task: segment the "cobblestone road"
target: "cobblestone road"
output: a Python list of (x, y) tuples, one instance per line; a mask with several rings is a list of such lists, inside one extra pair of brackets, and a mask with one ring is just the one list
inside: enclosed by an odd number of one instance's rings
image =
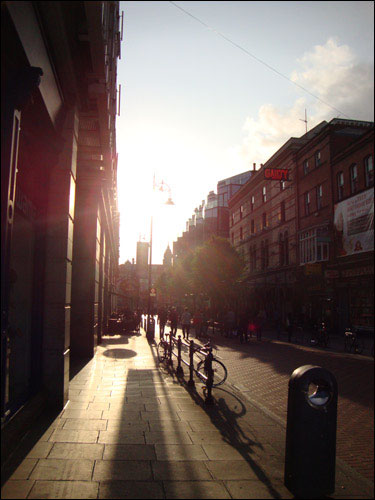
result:
[(218, 346), (218, 353), (228, 368), (228, 381), (234, 385), (253, 402), (277, 418), (286, 425), (288, 389), (289, 378), (293, 371), (300, 366), (310, 364), (323, 367), (333, 373), (338, 383), (337, 456), (363, 476), (373, 482), (374, 460), (374, 362), (373, 358), (329, 351), (325, 351), (305, 346), (287, 343), (275, 340), (270, 341), (265, 338), (259, 343), (254, 339), (242, 346), (236, 338), (229, 339), (216, 335), (212, 337), (212, 342)]

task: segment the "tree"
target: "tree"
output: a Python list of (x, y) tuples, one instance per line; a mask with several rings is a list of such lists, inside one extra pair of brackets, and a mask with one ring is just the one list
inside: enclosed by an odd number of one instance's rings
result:
[(233, 305), (236, 297), (237, 284), (244, 268), (244, 261), (232, 246), (227, 239), (218, 237), (213, 237), (202, 246), (196, 249), (191, 265), (193, 288), (196, 293), (204, 293), (208, 295), (214, 308), (222, 307), (226, 305)]

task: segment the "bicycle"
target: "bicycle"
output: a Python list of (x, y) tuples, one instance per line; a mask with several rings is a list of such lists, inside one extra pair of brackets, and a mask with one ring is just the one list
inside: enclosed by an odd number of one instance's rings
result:
[[(158, 344), (157, 346), (157, 350), (159, 362), (162, 362), (169, 358), (169, 352), (170, 348), (168, 340), (165, 338), (162, 338)], [(171, 334), (164, 334), (165, 337), (169, 336)]]
[(347, 329), (344, 334), (345, 336), (344, 346), (344, 350), (347, 352), (352, 352), (357, 354), (361, 354), (363, 352), (364, 346), (363, 340), (359, 338), (358, 334), (355, 332), (350, 331), (352, 330)]
[[(227, 370), (224, 364), (216, 358), (214, 356), (212, 360), (213, 380), (213, 388), (223, 384), (227, 378)], [(207, 382), (207, 375), (208, 371), (207, 362), (207, 357), (205, 356), (197, 365), (196, 372), (198, 376), (203, 382)], [(204, 354), (208, 354), (211, 347), (209, 343), (200, 348), (197, 352)]]

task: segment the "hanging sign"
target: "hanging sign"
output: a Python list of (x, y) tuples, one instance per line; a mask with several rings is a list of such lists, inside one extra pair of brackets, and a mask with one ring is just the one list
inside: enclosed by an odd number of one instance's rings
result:
[(277, 180), (282, 181), (280, 180), (288, 181), (289, 179), (289, 169), (268, 168), (264, 168), (264, 178), (270, 180)]

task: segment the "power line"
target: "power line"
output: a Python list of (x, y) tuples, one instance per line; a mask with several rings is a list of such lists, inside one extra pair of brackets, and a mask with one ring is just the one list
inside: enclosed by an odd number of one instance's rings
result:
[(208, 25), (204, 22), (172, 1), (170, 0), (170, 3), (195, 20), (211, 31), (212, 31), (221, 37), (234, 46), (238, 48), (257, 61), (265, 66), (269, 69), (296, 86), (313, 97), (319, 101), (347, 118), (350, 118), (346, 114), (341, 111), (323, 100), (301, 85), (295, 82), (288, 77), (271, 66), (264, 61), (253, 54), (246, 49), (229, 38), (217, 30)]

